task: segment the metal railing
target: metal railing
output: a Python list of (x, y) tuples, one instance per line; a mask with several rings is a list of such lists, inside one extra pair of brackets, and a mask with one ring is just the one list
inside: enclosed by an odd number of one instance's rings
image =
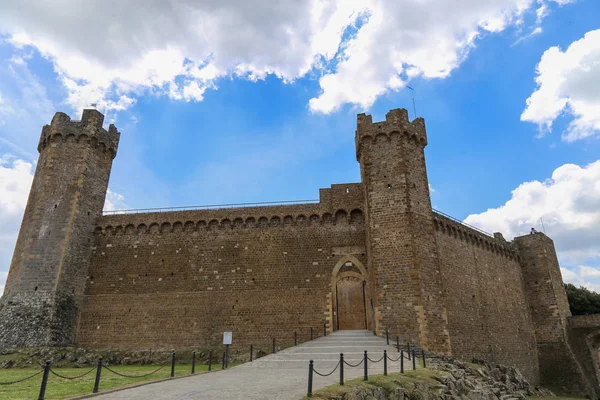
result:
[(205, 210), (213, 210), (233, 208), (244, 208), (262, 206), (292, 205), (299, 204), (318, 204), (319, 200), (310, 199), (312, 200), (300, 200), (282, 201), (264, 202), (242, 203), (218, 204), (189, 206), (173, 207), (151, 208), (115, 210), (103, 211), (103, 216), (112, 215), (136, 214), (141, 213), (184, 211)]
[(433, 212), (441, 215), (451, 220), (476, 231), (492, 238), (494, 238), (493, 234), (492, 234), (481, 229), (466, 223), (458, 219), (444, 213), (438, 210), (432, 208)]

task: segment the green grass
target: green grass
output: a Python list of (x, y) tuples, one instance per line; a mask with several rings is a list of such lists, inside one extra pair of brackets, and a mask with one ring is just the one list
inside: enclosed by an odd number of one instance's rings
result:
[[(65, 380), (50, 374), (48, 381), (45, 399), (63, 399), (92, 393), (96, 372), (94, 371), (84, 377), (76, 380)], [(11, 385), (0, 385), (0, 400), (33, 400), (38, 398), (43, 373), (29, 380)], [(157, 373), (147, 377), (133, 378), (120, 377), (103, 368), (100, 383), (100, 392), (150, 381), (169, 378), (171, 367), (168, 365)], [(0, 382), (12, 381), (27, 377), (40, 370), (38, 369), (6, 369), (0, 371)], [(117, 372), (132, 375), (139, 375), (153, 371), (160, 366), (155, 365), (133, 366), (109, 366)], [(56, 372), (65, 376), (75, 376), (80, 375), (87, 371), (91, 368), (57, 368)], [(175, 365), (175, 377), (184, 376), (189, 376), (191, 371), (191, 365)], [(208, 371), (208, 365), (196, 364), (196, 373)], [(212, 364), (212, 370), (221, 370), (221, 364)]]

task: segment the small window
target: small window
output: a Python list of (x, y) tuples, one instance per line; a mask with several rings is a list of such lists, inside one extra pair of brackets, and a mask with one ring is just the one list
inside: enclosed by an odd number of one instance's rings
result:
[(349, 193), (349, 189), (347, 186), (345, 189), (345, 193)]
[(387, 187), (388, 190), (391, 190), (392, 189), (392, 185), (390, 184), (388, 184)]

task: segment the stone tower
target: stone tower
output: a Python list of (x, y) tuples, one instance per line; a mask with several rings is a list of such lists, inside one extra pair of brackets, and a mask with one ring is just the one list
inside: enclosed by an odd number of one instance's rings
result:
[(55, 346), (73, 345), (90, 259), (94, 225), (97, 218), (101, 216), (113, 159), (116, 155), (120, 134), (114, 125), (110, 125), (108, 131), (102, 128), (104, 116), (96, 110), (85, 109), (81, 121), (73, 121), (64, 113), (56, 113), (50, 124), (43, 127), (38, 147), (40, 153), (32, 186), (29, 196), (0, 307), (0, 347)]
[[(584, 373), (573, 352), (569, 342), (568, 319), (571, 315), (568, 301), (553, 241), (543, 233), (539, 232), (534, 234), (515, 238), (515, 243), (519, 249), (526, 294), (530, 309), (536, 337), (540, 371), (540, 384), (545, 385), (552, 385), (556, 387), (565, 387), (574, 392), (585, 389), (587, 383), (584, 377)], [(590, 394), (592, 388), (586, 388)]]
[(424, 154), (427, 139), (424, 120), (419, 117), (410, 123), (406, 109), (395, 109), (387, 113), (385, 121), (373, 123), (370, 115), (358, 114), (356, 137), (357, 159), (360, 163), (362, 181), (364, 186), (367, 229), (368, 267), (373, 288), (376, 328), (380, 333), (388, 329), (413, 343), (418, 343), (429, 350), (447, 353), (451, 352), (446, 313), (443, 301), (439, 265)]

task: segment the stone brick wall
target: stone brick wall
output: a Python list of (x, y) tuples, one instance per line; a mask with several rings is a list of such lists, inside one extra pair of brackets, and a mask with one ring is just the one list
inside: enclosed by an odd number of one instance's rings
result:
[(103, 116), (95, 110), (85, 110), (81, 121), (72, 121), (64, 113), (56, 113), (51, 124), (43, 128), (38, 148), (40, 155), (6, 284), (5, 292), (0, 304), (0, 346), (69, 345), (75, 340), (76, 326), (90, 258), (90, 251), (95, 221), (101, 214), (113, 159), (117, 150), (119, 134), (112, 124), (107, 132), (102, 128)]
[(232, 331), (235, 345), (267, 343), (275, 336), (278, 343), (290, 343), (296, 330), (306, 340), (312, 326), (319, 335), (325, 322), (330, 332), (332, 328), (331, 284), (334, 267), (347, 254), (366, 264), (365, 233), (362, 205), (362, 191), (358, 183), (321, 190), (321, 203), (284, 206), (107, 216), (102, 218), (95, 239), (85, 295), (85, 305), (79, 329), (78, 345), (93, 348), (177, 348), (219, 344), (223, 331)]
[(581, 394), (588, 394), (592, 398), (600, 398), (600, 314), (593, 315), (585, 315), (573, 316), (568, 318), (569, 339), (569, 344), (581, 367), (586, 377), (589, 392)]
[(476, 358), (518, 367), (531, 382), (537, 382), (539, 378), (536, 341), (524, 289), (524, 284), (517, 255), (507, 242), (498, 240), (462, 225), (436, 213), (435, 220), (437, 244), (441, 262), (441, 272), (445, 302), (448, 312), (448, 324), (454, 356), (469, 360)]

